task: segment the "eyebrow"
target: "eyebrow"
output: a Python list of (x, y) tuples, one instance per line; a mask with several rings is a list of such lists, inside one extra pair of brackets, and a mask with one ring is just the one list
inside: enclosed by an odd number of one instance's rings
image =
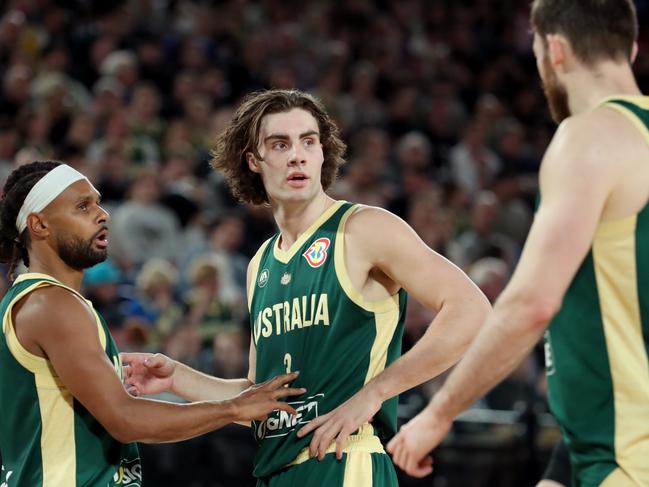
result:
[(79, 196), (76, 200), (76, 204), (78, 204), (84, 202), (96, 200), (98, 202), (102, 201), (101, 200), (101, 194), (97, 193), (93, 194), (84, 194)]
[[(291, 137), (287, 134), (275, 133), (277, 134), (271, 134), (268, 136), (264, 138), (264, 142), (275, 139), (283, 140), (287, 140)], [(315, 130), (310, 130), (300, 134), (299, 137), (301, 139), (310, 136), (315, 135), (320, 136), (319, 132)]]

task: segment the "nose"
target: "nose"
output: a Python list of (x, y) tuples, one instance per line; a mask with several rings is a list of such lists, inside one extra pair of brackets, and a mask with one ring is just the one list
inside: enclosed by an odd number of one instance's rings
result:
[(292, 144), (291, 148), (288, 154), (289, 156), (288, 161), (289, 165), (298, 165), (306, 163), (305, 152), (300, 142), (295, 144)]
[(103, 224), (107, 223), (110, 219), (110, 214), (103, 207), (99, 206), (98, 207), (99, 211), (98, 216), (98, 223)]

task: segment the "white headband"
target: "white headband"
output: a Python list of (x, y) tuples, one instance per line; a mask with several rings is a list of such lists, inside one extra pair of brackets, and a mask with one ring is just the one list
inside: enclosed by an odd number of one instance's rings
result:
[(61, 164), (49, 172), (34, 185), (27, 195), (16, 219), (16, 226), (19, 236), (23, 232), (27, 225), (27, 216), (32, 213), (41, 211), (45, 208), (59, 195), (72, 184), (80, 180), (87, 178), (82, 174), (66, 164)]

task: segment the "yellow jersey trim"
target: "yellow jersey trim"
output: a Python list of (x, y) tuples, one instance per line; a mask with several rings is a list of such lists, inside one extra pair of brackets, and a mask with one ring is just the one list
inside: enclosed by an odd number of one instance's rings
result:
[(68, 485), (72, 487), (76, 486), (76, 454), (73, 395), (65, 388), (52, 387), (50, 383), (41, 375), (35, 375), (41, 421), (41, 452), (43, 479), (43, 487), (58, 487), (64, 485)]
[(635, 212), (634, 214), (624, 217), (618, 219), (601, 221), (596, 229), (594, 239), (601, 238), (611, 238), (619, 236), (620, 234), (624, 234), (635, 231), (637, 215)]
[(266, 248), (272, 239), (270, 238), (264, 242), (253, 257), (250, 262), (250, 281), (248, 284), (248, 293), (247, 300), (249, 313), (251, 310), (251, 308), (254, 292), (256, 288), (257, 281), (260, 262), (264, 252)]
[(605, 224), (598, 232), (593, 242), (592, 250), (597, 288), (612, 381), (615, 418), (615, 453), (616, 461), (622, 470), (640, 485), (649, 485), (649, 424), (646, 420), (646, 412), (649, 401), (649, 364), (645, 350), (638, 296), (636, 250), (636, 216)]
[(399, 308), (398, 299), (398, 293), (382, 300), (374, 301), (368, 301), (362, 295), (354, 286), (348, 273), (345, 261), (345, 251), (344, 247), (345, 241), (345, 226), (348, 219), (358, 207), (354, 206), (345, 212), (339, 224), (336, 235), (334, 254), (334, 264), (337, 278), (345, 294), (358, 306), (367, 311), (377, 313), (387, 313)]
[(643, 95), (612, 95), (606, 97), (599, 102), (598, 106), (606, 105), (610, 102), (616, 100), (620, 100), (628, 102), (636, 105), (643, 109), (649, 110), (649, 96)]
[(370, 353), (370, 360), (365, 380), (365, 385), (369, 382), (383, 371), (387, 362), (388, 348), (393, 337), (399, 321), (399, 306), (396, 302), (394, 308), (387, 312), (383, 313), (375, 313), (375, 319), (376, 335)]

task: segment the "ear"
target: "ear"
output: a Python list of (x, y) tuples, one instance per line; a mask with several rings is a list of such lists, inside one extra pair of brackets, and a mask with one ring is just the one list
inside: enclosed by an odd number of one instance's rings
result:
[(553, 67), (556, 68), (561, 66), (565, 66), (567, 59), (569, 48), (569, 46), (565, 37), (559, 34), (546, 34), (546, 43), (548, 51), (548, 57)]
[(27, 227), (29, 231), (32, 236), (38, 238), (43, 239), (49, 236), (50, 234), (47, 221), (42, 213), (32, 213), (27, 216)]
[(630, 61), (632, 65), (635, 61), (638, 54), (639, 49), (638, 44), (637, 42), (634, 42), (632, 48), (631, 56)]
[(249, 169), (253, 172), (256, 173), (261, 173), (261, 170), (259, 166), (259, 162), (255, 157), (252, 152), (247, 152), (245, 155), (248, 165)]

